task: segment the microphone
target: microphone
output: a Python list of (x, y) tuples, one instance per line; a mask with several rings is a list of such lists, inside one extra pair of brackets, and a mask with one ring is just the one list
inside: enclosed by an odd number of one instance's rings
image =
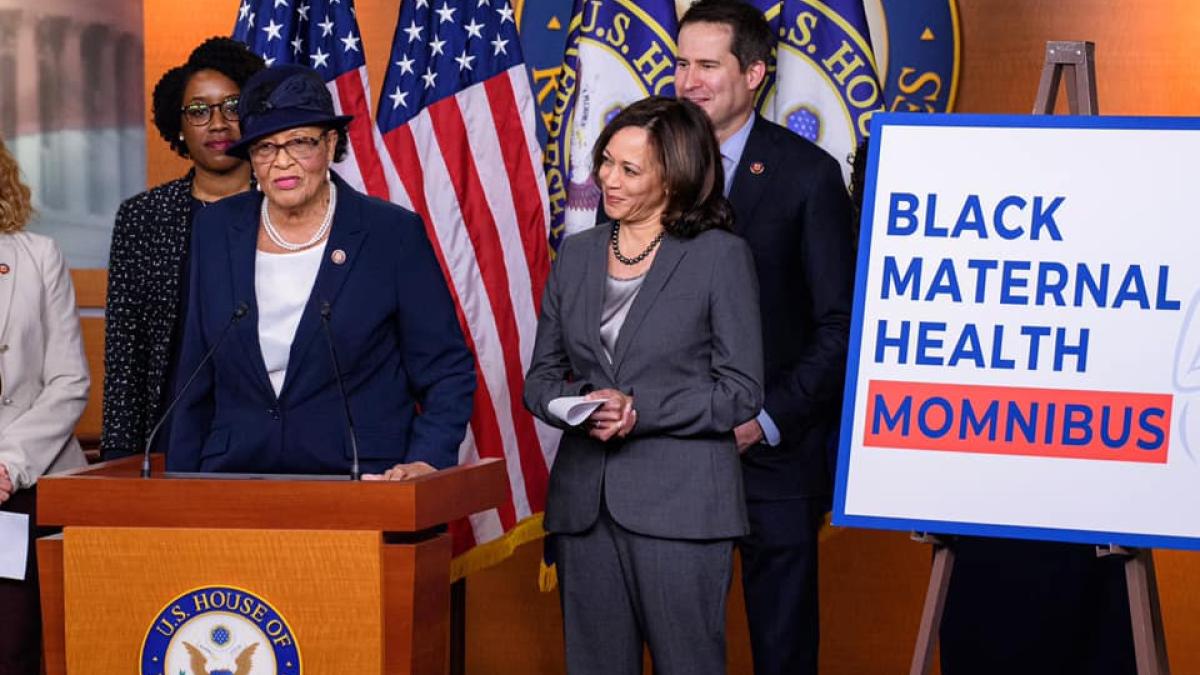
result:
[(360, 481), (362, 476), (360, 466), (356, 435), (353, 424), (351, 412), (338, 359), (335, 350), (329, 323), (331, 315), (331, 307), (329, 301), (323, 301), (320, 310), (320, 314), (333, 369), (343, 405), (344, 413), (350, 437), (352, 456), (352, 464), (349, 478), (353, 481)]
[(208, 349), (183, 385), (176, 394), (149, 434), (145, 445), (141, 473), (141, 478), (149, 478), (151, 474), (151, 449), (153, 441), (157, 433), (187, 390), (224, 340), (227, 334), (234, 325), (250, 311), (247, 302), (239, 302), (235, 308), (227, 323), (212, 346)]

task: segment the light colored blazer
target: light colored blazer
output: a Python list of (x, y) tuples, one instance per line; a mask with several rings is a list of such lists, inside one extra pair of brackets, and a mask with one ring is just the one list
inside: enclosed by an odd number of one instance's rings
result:
[(22, 232), (0, 235), (0, 287), (0, 462), (6, 467), (18, 490), (34, 485), (41, 475), (82, 466), (86, 463), (73, 431), (86, 405), (89, 380), (73, 286), (63, 257), (53, 240), (41, 235)]
[(610, 228), (604, 224), (565, 239), (545, 292), (531, 365), (527, 375), (524, 400), (529, 411), (552, 426), (565, 427), (546, 407), (553, 398), (611, 387), (633, 395), (638, 420), (628, 438), (602, 443), (586, 435), (582, 428), (566, 428), (551, 472), (544, 523), (548, 532), (581, 533), (595, 523), (603, 500), (613, 519), (625, 528), (649, 536), (684, 539), (733, 538), (747, 533), (746, 509), (739, 460), (732, 429), (757, 415), (763, 403), (763, 364), (757, 283), (751, 251), (744, 241), (731, 233), (711, 229), (689, 240), (665, 237), (620, 330), (612, 363), (604, 356), (600, 334)]

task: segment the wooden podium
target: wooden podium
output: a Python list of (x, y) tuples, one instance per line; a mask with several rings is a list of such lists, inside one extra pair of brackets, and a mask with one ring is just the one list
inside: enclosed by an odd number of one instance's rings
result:
[[(253, 671), (320, 675), (417, 673), (442, 675), (447, 662), (451, 543), (442, 525), (503, 502), (508, 481), (503, 461), (491, 460), (445, 470), (407, 482), (358, 482), (297, 478), (164, 477), (162, 456), (155, 456), (154, 478), (139, 478), (141, 457), (123, 459), (40, 479), (37, 514), (39, 525), (64, 527), (63, 534), (37, 541), (47, 675), (136, 672), (157, 675), (235, 668), (220, 664), (241, 652), (259, 663)], [(210, 665), (180, 667), (184, 648)]]

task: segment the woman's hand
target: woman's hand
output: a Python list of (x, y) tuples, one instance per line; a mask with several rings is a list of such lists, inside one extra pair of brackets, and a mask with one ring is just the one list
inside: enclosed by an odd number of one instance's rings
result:
[(368, 481), (400, 481), (407, 480), (432, 473), (437, 470), (427, 463), (419, 460), (418, 462), (397, 464), (392, 467), (381, 474), (363, 474), (362, 479)]
[(637, 414), (633, 407), (633, 398), (615, 389), (601, 389), (590, 393), (585, 397), (588, 401), (602, 399), (606, 402), (594, 411), (584, 423), (589, 435), (601, 441), (608, 441), (614, 437), (623, 438), (629, 434), (636, 424)]
[(5, 465), (0, 464), (0, 504), (6, 502), (12, 495), (14, 491), (14, 486)]

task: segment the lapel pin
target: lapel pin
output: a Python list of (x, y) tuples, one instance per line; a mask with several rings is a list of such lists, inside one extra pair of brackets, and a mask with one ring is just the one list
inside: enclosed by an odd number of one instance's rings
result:
[(763, 173), (765, 169), (765, 165), (759, 161), (755, 161), (750, 164), (750, 172), (754, 175), (759, 175)]
[(0, 275), (6, 275), (12, 270), (8, 264), (0, 263)]
[(344, 250), (340, 249), (335, 249), (331, 255), (331, 259), (333, 263), (337, 265), (341, 265), (345, 263), (347, 258), (347, 255)]

